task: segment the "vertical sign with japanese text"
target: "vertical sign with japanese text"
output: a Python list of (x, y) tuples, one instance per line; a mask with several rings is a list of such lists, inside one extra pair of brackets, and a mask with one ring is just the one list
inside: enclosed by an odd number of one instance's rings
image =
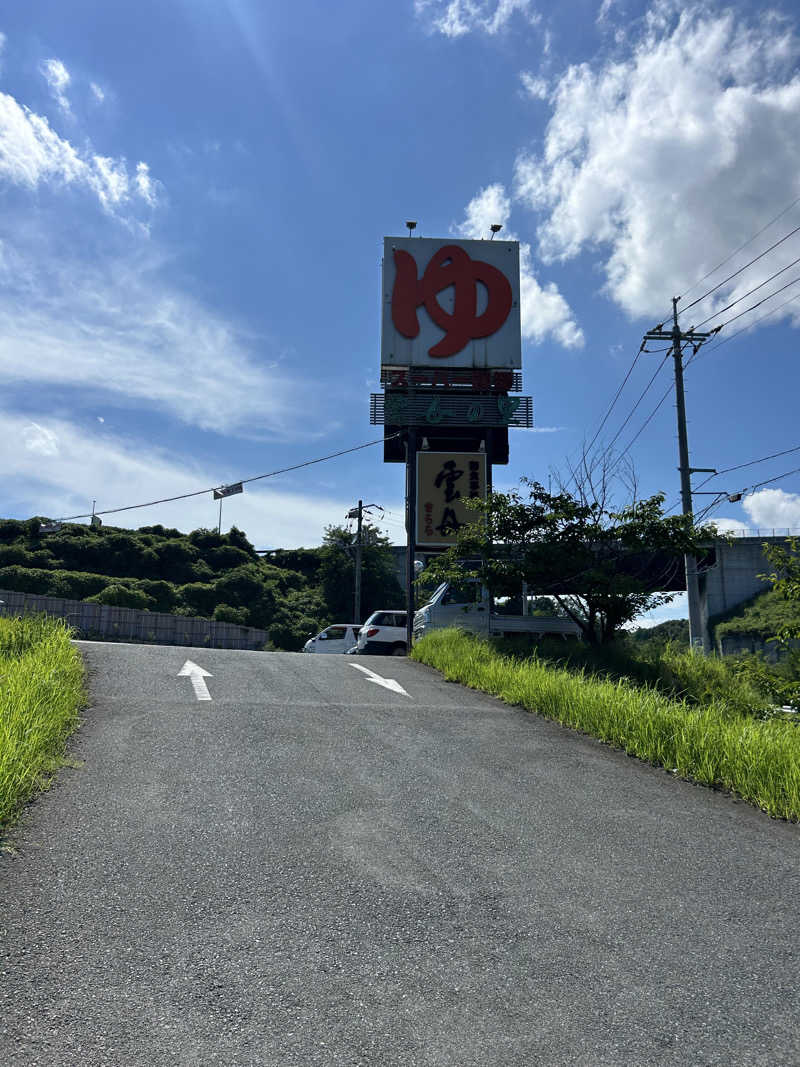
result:
[(420, 451), (417, 455), (417, 483), (416, 544), (421, 547), (432, 546), (448, 547), (456, 542), (459, 527), (478, 521), (478, 513), (466, 507), (465, 501), (471, 497), (486, 498), (486, 454), (481, 452), (463, 453)]

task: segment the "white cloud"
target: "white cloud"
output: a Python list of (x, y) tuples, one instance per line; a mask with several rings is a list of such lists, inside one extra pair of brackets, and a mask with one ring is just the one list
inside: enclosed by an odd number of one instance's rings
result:
[(722, 534), (743, 532), (749, 529), (748, 524), (736, 519), (724, 517), (715, 517), (708, 520), (708, 523), (714, 526)]
[(523, 71), (520, 75), (520, 79), (522, 83), (525, 93), (532, 98), (544, 101), (548, 99), (550, 93), (550, 89), (547, 81), (542, 77), (536, 77), (531, 72)]
[[(11, 450), (4, 460), (4, 484), (7, 501), (12, 496), (17, 502), (14, 514), (29, 515), (37, 514), (57, 518), (91, 511), (91, 501), (96, 498), (98, 511), (181, 494), (228, 482), (257, 471), (210, 468), (140, 442), (116, 437), (100, 426), (86, 430), (70, 422), (37, 415), (36, 420), (0, 413), (0, 433), (4, 440), (33, 440), (47, 443), (48, 447)], [(246, 485), (244, 493), (223, 504), (223, 530), (234, 524), (242, 528), (257, 547), (313, 547), (321, 543), (325, 525), (340, 523), (353, 500), (318, 492), (319, 475), (312, 467), (306, 477), (282, 478)], [(186, 531), (202, 526), (217, 526), (218, 506), (209, 493), (182, 501), (102, 517), (105, 524), (129, 528), (159, 523)]]
[(25, 447), (29, 452), (39, 456), (57, 456), (59, 452), (57, 438), (54, 432), (32, 421), (23, 427), (21, 436)]
[[(589, 247), (601, 256), (608, 294), (632, 316), (660, 316), (673, 294), (682, 292), (755, 233), (800, 191), (800, 139), (797, 135), (797, 116), (800, 111), (800, 78), (795, 69), (799, 43), (778, 16), (766, 11), (752, 25), (728, 10), (718, 13), (698, 4), (682, 10), (667, 2), (654, 6), (644, 21), (641, 36), (622, 57), (569, 67), (552, 91), (553, 112), (541, 149), (520, 154), (516, 167), (515, 195), (543, 217), (538, 229), (538, 249), (545, 262), (571, 259)], [(691, 322), (696, 324), (795, 257), (779, 249), (692, 311)], [(725, 270), (731, 273), (800, 220), (788, 215), (777, 229), (733, 259)]]
[(617, 0), (602, 0), (596, 20), (597, 24), (601, 24), (607, 21), (610, 12), (616, 1)]
[(99, 104), (103, 103), (105, 99), (105, 92), (99, 85), (94, 82), (90, 82), (90, 88), (94, 101)]
[(458, 0), (415, 0), (415, 13), (426, 21), (430, 29), (451, 38), (457, 38), (476, 31), (496, 35), (506, 28), (514, 15), (520, 15), (530, 24), (537, 24), (541, 19), (530, 0)]
[(45, 184), (77, 185), (91, 191), (107, 211), (114, 212), (143, 200), (151, 206), (156, 202), (158, 184), (151, 178), (146, 164), (140, 163), (132, 180), (125, 159), (100, 156), (86, 150), (80, 151), (54, 131), (46, 119), (21, 106), (12, 96), (0, 92), (0, 180), (34, 189)]
[(265, 340), (253, 337), (163, 282), (161, 261), (146, 248), (147, 259), (107, 260), (100, 269), (61, 259), (50, 243), (36, 249), (36, 267), (20, 248), (0, 262), (0, 387), (57, 386), (97, 398), (103, 395), (118, 405), (155, 410), (203, 429), (261, 440), (267, 436), (289, 439), (302, 435), (309, 440), (330, 430), (330, 396), (307, 397), (291, 371), (283, 371), (265, 359)]
[[(522, 337), (540, 344), (549, 336), (566, 348), (583, 347), (584, 335), (574, 319), (573, 313), (555, 283), (540, 284), (534, 272), (531, 248), (527, 242), (520, 242), (520, 293)], [(518, 238), (506, 227), (511, 211), (511, 203), (502, 184), (494, 183), (481, 190), (467, 205), (463, 222), (455, 228), (462, 237), (477, 239), (487, 236), (491, 223), (501, 223), (504, 229), (499, 236), (512, 240)]]
[(40, 71), (47, 83), (54, 98), (63, 112), (72, 113), (66, 91), (71, 82), (71, 77), (63, 62), (56, 58), (52, 58), (41, 62)]
[(792, 493), (779, 489), (762, 489), (744, 498), (742, 506), (752, 521), (754, 527), (764, 529), (800, 529), (800, 493)]

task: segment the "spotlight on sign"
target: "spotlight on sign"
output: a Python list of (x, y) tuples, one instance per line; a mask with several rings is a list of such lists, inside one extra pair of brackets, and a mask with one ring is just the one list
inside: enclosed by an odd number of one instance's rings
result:
[(502, 230), (502, 224), (494, 223), (496, 224), (491, 224), (490, 229), (493, 236), (489, 240), (493, 239), (496, 234)]
[(406, 221), (405, 225), (408, 229), (410, 237), (412, 235), (412, 231), (416, 228), (418, 222), (414, 221)]

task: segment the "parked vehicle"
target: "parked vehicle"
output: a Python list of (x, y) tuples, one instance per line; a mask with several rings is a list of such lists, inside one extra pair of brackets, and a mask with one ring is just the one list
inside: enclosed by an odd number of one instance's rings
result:
[(468, 582), (457, 588), (444, 581), (434, 592), (424, 606), (414, 613), (414, 635), (415, 639), (434, 629), (457, 627), (488, 636), (508, 636), (521, 633), (545, 636), (581, 637), (581, 630), (571, 619), (555, 616), (502, 615), (491, 612), (488, 591), (477, 582)]
[(358, 637), (357, 654), (372, 655), (407, 655), (407, 611), (381, 610), (372, 613), (361, 628)]
[(310, 638), (304, 645), (303, 652), (320, 654), (345, 653), (357, 644), (359, 628), (358, 624), (351, 623), (349, 624), (333, 624), (329, 626), (315, 637)]

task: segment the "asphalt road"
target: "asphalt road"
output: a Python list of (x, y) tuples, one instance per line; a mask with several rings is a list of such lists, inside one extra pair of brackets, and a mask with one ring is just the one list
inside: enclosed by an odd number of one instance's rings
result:
[[(255, 653), (82, 643), (91, 679), (91, 705), (71, 747), (83, 766), (61, 771), (54, 787), (34, 803), (0, 855), (0, 1063), (79, 1067), (413, 1065), (797, 1065), (800, 1061), (797, 916), (800, 828), (774, 821), (730, 797), (693, 786), (558, 726), (441, 680), (433, 671), (404, 659)], [(198, 700), (190, 677), (177, 676), (187, 656), (206, 669), (209, 700)], [(354, 662), (400, 683), (408, 695), (372, 683)]]

